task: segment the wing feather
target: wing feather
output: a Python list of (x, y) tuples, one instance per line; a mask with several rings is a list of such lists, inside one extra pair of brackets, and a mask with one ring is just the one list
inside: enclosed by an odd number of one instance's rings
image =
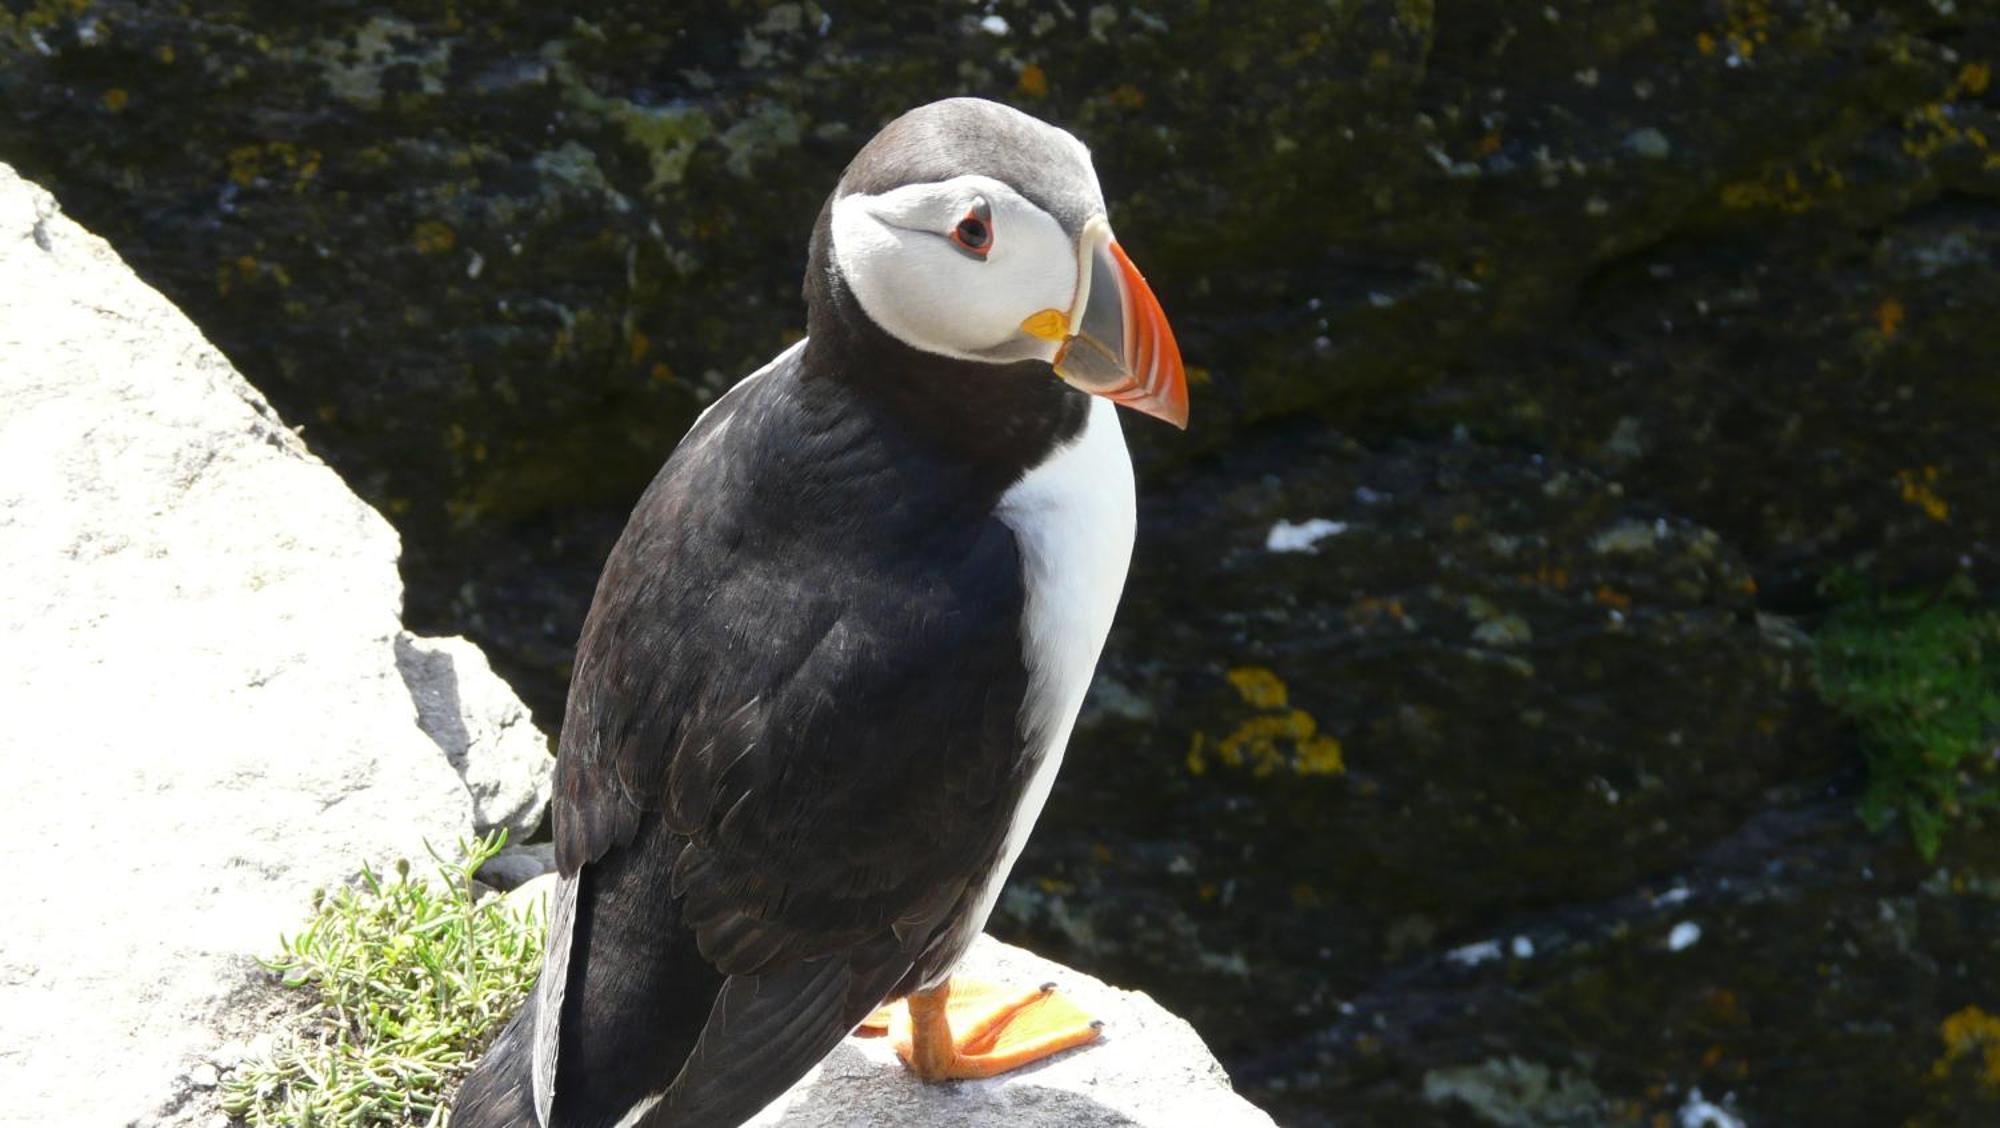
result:
[[(557, 768), (556, 839), (560, 872), (599, 878), (580, 882), (578, 918), (593, 921), (565, 973), (564, 1038), (572, 1015), (674, 1013), (659, 1029), (691, 1030), (701, 1007), (708, 1017), (690, 1042), (614, 1055), (558, 1049), (556, 1111), (560, 1120), (567, 1087), (617, 1110), (601, 1076), (620, 1060), (683, 1061), (679, 1076), (646, 1119), (718, 1125), (747, 1117), (821, 1057), (935, 950), (981, 866), (996, 858), (1023, 781), (1019, 719), (1027, 684), (1019, 633), (1024, 581), (1013, 535), (988, 513), (933, 512), (915, 501), (930, 492), (925, 470), (837, 419), (785, 420), (805, 391), (781, 368), (712, 409), (660, 472), (611, 556), (581, 639)], [(612, 935), (690, 963), (673, 977), (601, 947)], [(619, 1080), (632, 1103), (659, 1096), (662, 1078)], [(868, 506), (834, 490), (832, 481), (866, 481)], [(694, 982), (709, 984), (698, 999), (675, 994)]]
[(800, 1077), (835, 1047), (872, 1010), (881, 996), (893, 988), (902, 971), (900, 958), (889, 952), (887, 964), (849, 958), (808, 960), (769, 976), (731, 978), (719, 993), (702, 1036), (666, 1102), (661, 1124), (733, 1125), (749, 1118), (778, 1095), (757, 1082), (769, 1076)]

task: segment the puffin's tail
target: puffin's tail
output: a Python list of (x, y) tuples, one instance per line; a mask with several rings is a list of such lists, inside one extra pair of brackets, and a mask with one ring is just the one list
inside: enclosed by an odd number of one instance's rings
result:
[(533, 991), (459, 1089), (449, 1121), (450, 1128), (537, 1128), (539, 1122), (535, 1109), (532, 1081), (532, 1045), (539, 991)]

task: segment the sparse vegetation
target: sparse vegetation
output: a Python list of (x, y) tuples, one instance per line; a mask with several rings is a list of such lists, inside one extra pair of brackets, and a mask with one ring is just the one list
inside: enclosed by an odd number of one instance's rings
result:
[(475, 902), (471, 876), (505, 844), (503, 832), (459, 848), (463, 861), (449, 862), (432, 850), (437, 877), (412, 876), (408, 862), (399, 862), (392, 877), (364, 869), (358, 884), (316, 899), (316, 914), (298, 935), (280, 940), (280, 953), (266, 964), (289, 987), (309, 993), (310, 1002), (278, 1035), (269, 1054), (246, 1062), (225, 1081), (223, 1109), (251, 1125), (441, 1125), (447, 1095), (471, 1068), (488, 1032), (507, 1016), (523, 996), (539, 965), (544, 934), (540, 911), (515, 911), (499, 896)]
[(2000, 627), (2000, 612), (1971, 602), (1971, 593), (1953, 588), (1941, 594), (1883, 596), (1865, 593), (1843, 581), (1841, 602), (1818, 636), (1818, 675), (1826, 698), (1859, 726), (1869, 764), (1869, 780), (1860, 811), (1871, 826), (1878, 828), (1900, 814), (1918, 847), (1927, 859), (1934, 858), (1953, 820), (2000, 807)]

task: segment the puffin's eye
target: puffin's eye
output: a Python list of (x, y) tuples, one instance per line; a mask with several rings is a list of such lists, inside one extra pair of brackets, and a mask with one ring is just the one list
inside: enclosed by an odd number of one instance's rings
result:
[(951, 232), (949, 238), (960, 249), (982, 259), (990, 252), (993, 240), (990, 206), (982, 200), (975, 202)]

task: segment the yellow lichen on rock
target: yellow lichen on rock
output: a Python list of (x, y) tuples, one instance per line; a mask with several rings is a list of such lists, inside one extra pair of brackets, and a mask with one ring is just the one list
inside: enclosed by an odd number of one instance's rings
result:
[(1986, 63), (1974, 62), (1963, 66), (1938, 100), (1927, 103), (1907, 112), (1903, 119), (1904, 138), (1901, 146), (1907, 154), (1920, 160), (1927, 159), (1948, 147), (1964, 144), (1984, 154), (1986, 167), (2000, 167), (2000, 153), (1994, 153), (1989, 138), (1978, 128), (1963, 125), (1959, 119), (1959, 103), (1982, 95), (1991, 83), (1991, 69)]
[(1950, 505), (1933, 489), (1939, 478), (1938, 466), (1926, 466), (1918, 470), (1899, 470), (1897, 476), (1902, 500), (1920, 509), (1931, 519), (1942, 523), (1948, 521), (1950, 514)]
[(1286, 685), (1272, 670), (1262, 667), (1239, 667), (1229, 671), (1226, 677), (1242, 697), (1245, 703), (1260, 708), (1282, 708), (1288, 705), (1288, 691)]
[(1979, 1081), (1982, 1087), (2000, 1091), (2000, 1018), (1989, 1014), (1976, 1005), (1969, 1005), (1946, 1017), (1939, 1026), (1939, 1035), (1945, 1046), (1945, 1052), (1931, 1068), (1932, 1078), (1943, 1081), (1961, 1060), (1971, 1059), (1977, 1063)]
[(456, 244), (456, 233), (452, 227), (440, 220), (425, 220), (416, 225), (411, 234), (411, 244), (421, 254), (429, 255), (450, 251)]
[(1729, 0), (1724, 5), (1727, 40), (1736, 55), (1746, 60), (1752, 58), (1759, 46), (1769, 43), (1772, 23), (1771, 6), (1767, 0)]
[(1893, 297), (1888, 297), (1878, 306), (1876, 312), (1877, 327), (1884, 338), (1895, 337), (1906, 315), (1905, 309), (1900, 301)]
[(1235, 729), (1215, 743), (1211, 752), (1207, 735), (1198, 731), (1192, 738), (1185, 762), (1191, 774), (1205, 775), (1212, 761), (1233, 769), (1248, 769), (1254, 778), (1268, 778), (1282, 769), (1298, 776), (1338, 775), (1345, 771), (1342, 743), (1336, 738), (1320, 732), (1317, 720), (1307, 711), (1290, 707), (1288, 687), (1274, 671), (1263, 667), (1237, 667), (1225, 675), (1245, 704), (1264, 711), (1241, 722)]
[(1793, 214), (1808, 211), (1827, 195), (1844, 189), (1847, 184), (1841, 172), (1819, 160), (1813, 160), (1802, 165), (1769, 167), (1756, 179), (1740, 181), (1724, 185), (1719, 192), (1724, 207), (1734, 210), (1771, 209)]
[(227, 177), (240, 188), (252, 188), (264, 184), (275, 186), (288, 179), (293, 192), (302, 192), (317, 175), (324, 155), (317, 149), (302, 149), (285, 140), (265, 143), (252, 143), (235, 147), (226, 154)]

